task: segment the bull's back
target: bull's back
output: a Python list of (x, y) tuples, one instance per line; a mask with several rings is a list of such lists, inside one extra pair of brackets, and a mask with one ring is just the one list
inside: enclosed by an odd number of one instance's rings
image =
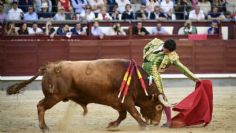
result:
[(89, 90), (96, 91), (98, 93), (106, 91), (111, 91), (111, 89), (115, 89), (118, 88), (121, 82), (127, 67), (128, 67), (128, 60), (120, 59), (98, 59), (100, 60), (88, 61), (65, 61), (63, 64), (63, 69), (68, 72), (72, 76), (72, 80), (76, 89), (79, 89), (86, 92)]

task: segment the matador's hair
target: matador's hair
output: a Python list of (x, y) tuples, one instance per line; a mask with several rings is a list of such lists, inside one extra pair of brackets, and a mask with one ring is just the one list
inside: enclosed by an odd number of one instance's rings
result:
[(165, 41), (164, 44), (164, 48), (168, 49), (171, 53), (173, 51), (176, 50), (176, 44), (174, 40), (170, 39), (169, 39)]

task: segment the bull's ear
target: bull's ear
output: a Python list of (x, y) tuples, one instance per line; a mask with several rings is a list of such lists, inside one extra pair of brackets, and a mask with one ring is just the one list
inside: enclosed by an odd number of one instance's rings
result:
[(152, 94), (151, 93), (150, 98), (152, 101), (156, 101), (158, 97), (158, 95), (156, 94)]

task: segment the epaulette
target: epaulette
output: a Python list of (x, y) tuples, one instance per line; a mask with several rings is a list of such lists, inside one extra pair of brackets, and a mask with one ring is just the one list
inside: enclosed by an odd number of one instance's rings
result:
[(157, 45), (158, 46), (164, 43), (163, 41), (157, 38), (154, 39), (150, 42), (148, 43), (151, 43), (153, 45)]

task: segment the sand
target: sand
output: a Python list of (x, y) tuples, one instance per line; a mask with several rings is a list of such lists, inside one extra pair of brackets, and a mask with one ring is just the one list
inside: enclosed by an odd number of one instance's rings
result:
[[(82, 108), (73, 102), (59, 103), (52, 108), (46, 112), (45, 118), (47, 124), (50, 129), (49, 132), (52, 133), (66, 132), (67, 133), (81, 133), (85, 132), (88, 133), (93, 132), (97, 133), (106, 132), (116, 132), (129, 133), (138, 132), (145, 133), (149, 132), (170, 133), (197, 133), (204, 132), (227, 133), (236, 133), (236, 87), (228, 86), (230, 87), (214, 87), (213, 91), (214, 93), (214, 100), (213, 119), (211, 123), (206, 127), (202, 127), (202, 125), (177, 129), (173, 129), (165, 128), (158, 126), (150, 126), (145, 130), (140, 130), (137, 122), (128, 114), (127, 118), (121, 123), (119, 127), (112, 130), (107, 130), (106, 127), (109, 122), (118, 118), (118, 114), (115, 110), (110, 107), (96, 104), (88, 104), (88, 114), (85, 116), (82, 115)], [(26, 90), (23, 94), (12, 96), (7, 96), (5, 91), (0, 91), (0, 132), (2, 133), (6, 132), (15, 133), (40, 133), (41, 131), (38, 126), (38, 119), (36, 106), (39, 100), (43, 98), (42, 90)], [(192, 91), (194, 87), (189, 87), (183, 88), (166, 88), (166, 94), (169, 99), (170, 103), (177, 103), (186, 96)], [(165, 120), (164, 116), (161, 121), (161, 125)], [(177, 114), (174, 111), (173, 114)]]

